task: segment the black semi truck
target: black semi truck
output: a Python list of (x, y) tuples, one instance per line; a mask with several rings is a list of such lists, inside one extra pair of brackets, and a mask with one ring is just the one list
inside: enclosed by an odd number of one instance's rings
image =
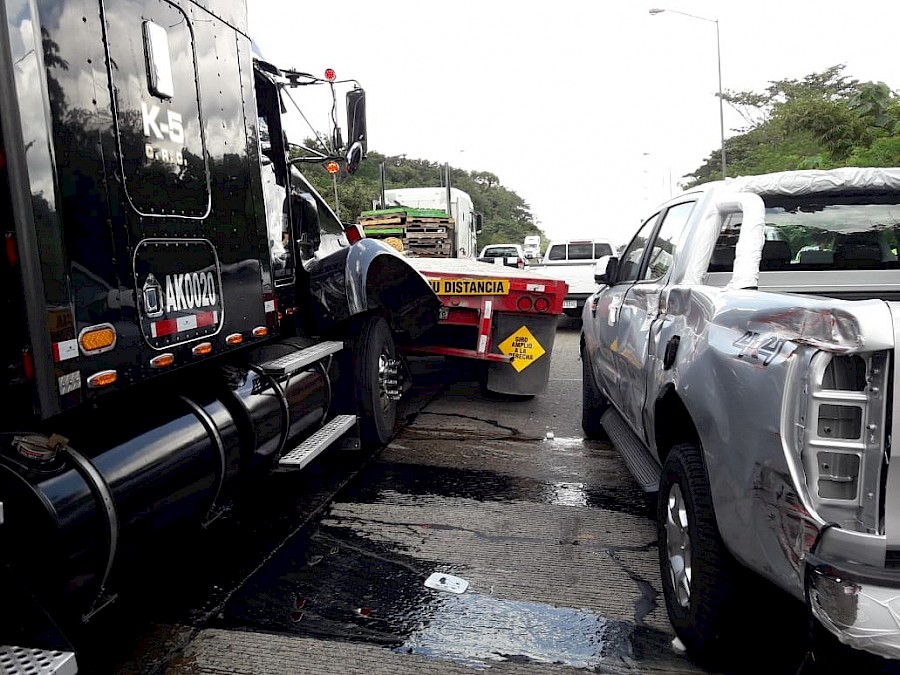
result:
[[(253, 54), (244, 0), (0, 0), (0, 181), (5, 249), (0, 261), (2, 284), (0, 451), (0, 617), (0, 658), (9, 672), (42, 658), (71, 673), (75, 656), (59, 650), (57, 633), (34, 628), (23, 616), (46, 616), (59, 628), (88, 621), (114, 598), (130, 554), (151, 541), (163, 543), (169, 527), (214, 519), (237, 485), (283, 467), (302, 468), (322, 450), (348, 438), (370, 447), (386, 443), (394, 432), (397, 401), (410, 383), (401, 347), (437, 323), (440, 302), (424, 278), (387, 244), (363, 237), (358, 226), (343, 225), (297, 169), (282, 124), (288, 86), (331, 82), (269, 64)], [(365, 93), (357, 87), (347, 92), (347, 141), (332, 158), (351, 173), (365, 154)]]

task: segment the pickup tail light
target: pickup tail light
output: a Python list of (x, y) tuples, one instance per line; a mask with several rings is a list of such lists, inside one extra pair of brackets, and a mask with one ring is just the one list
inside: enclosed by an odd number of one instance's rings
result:
[(843, 527), (869, 533), (878, 533), (883, 527), (883, 474), (886, 470), (884, 449), (888, 436), (886, 430), (888, 424), (887, 397), (889, 370), (888, 351), (845, 355), (818, 352), (811, 359), (807, 395), (798, 408), (798, 426), (802, 431), (799, 438), (808, 491), (821, 516)]

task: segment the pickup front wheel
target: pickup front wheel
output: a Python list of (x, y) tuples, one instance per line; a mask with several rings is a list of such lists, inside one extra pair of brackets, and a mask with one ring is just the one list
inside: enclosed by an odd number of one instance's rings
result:
[(582, 428), (587, 438), (597, 440), (608, 440), (608, 437), (599, 420), (609, 407), (609, 402), (596, 385), (589, 359), (590, 357), (583, 342), (579, 353), (582, 363)]
[(659, 486), (657, 520), (659, 557), (663, 588), (668, 614), (676, 633), (691, 654), (706, 665), (717, 666), (727, 651), (738, 619), (738, 604), (736, 596), (738, 568), (737, 564), (725, 547), (719, 534), (707, 477), (702, 463), (700, 446), (693, 444), (683, 444), (674, 447), (666, 460)]

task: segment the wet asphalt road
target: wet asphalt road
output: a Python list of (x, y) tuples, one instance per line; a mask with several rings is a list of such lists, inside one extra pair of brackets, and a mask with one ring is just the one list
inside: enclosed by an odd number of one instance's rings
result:
[[(148, 558), (141, 582), (126, 590), (118, 606), (83, 636), (82, 673), (126, 673), (466, 673), (487, 668), (496, 673), (706, 673), (672, 647), (673, 634), (661, 598), (654, 525), (645, 498), (610, 445), (584, 440), (580, 427), (581, 373), (578, 357), (579, 323), (567, 320), (558, 329), (548, 392), (526, 401), (483, 396), (464, 363), (448, 369), (438, 358), (415, 361), (416, 386), (403, 405), (404, 424), (390, 445), (372, 458), (347, 450), (325, 454), (301, 473), (275, 475), (200, 535), (192, 535)], [(748, 650), (735, 656), (734, 672), (796, 673), (804, 650), (767, 637), (782, 631), (748, 613)], [(426, 578), (435, 573), (458, 576), (470, 584), (461, 595), (425, 587)]]

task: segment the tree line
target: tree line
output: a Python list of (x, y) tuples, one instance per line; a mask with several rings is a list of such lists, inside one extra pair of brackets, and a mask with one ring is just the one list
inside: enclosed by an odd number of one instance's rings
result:
[[(724, 91), (722, 99), (739, 113), (744, 123), (724, 142), (730, 176), (749, 175), (796, 169), (824, 169), (845, 166), (900, 167), (900, 97), (884, 82), (862, 82), (847, 75), (842, 63), (798, 79), (772, 80), (763, 91)], [(329, 174), (321, 164), (301, 164), (302, 171), (344, 222), (355, 222), (361, 212), (372, 209), (381, 196), (380, 166), (384, 165), (385, 189), (444, 186), (444, 164), (400, 155), (387, 156), (372, 150), (355, 174)], [(548, 238), (536, 223), (527, 201), (502, 184), (498, 176), (488, 171), (467, 171), (450, 166), (450, 184), (470, 194), (476, 210), (484, 215), (484, 231), (479, 237), (479, 245), (521, 242), (527, 235), (540, 235), (544, 248)], [(686, 188), (721, 178), (721, 150), (716, 148), (683, 184)], [(305, 144), (311, 148), (318, 144), (309, 138)]]
[[(876, 167), (900, 166), (900, 102), (896, 93), (884, 82), (862, 82), (845, 74), (845, 64), (839, 64), (799, 79), (774, 80), (761, 92), (725, 90), (723, 100), (737, 110), (744, 122), (737, 134), (726, 139), (725, 148), (729, 176), (754, 175), (785, 170), (838, 168), (843, 166)], [(721, 150), (717, 149), (688, 177), (687, 187), (721, 178)]]
[[(386, 156), (369, 149), (366, 161), (362, 162), (356, 173), (349, 175), (343, 171), (331, 176), (321, 164), (302, 164), (298, 167), (321, 195), (328, 201), (345, 224), (355, 222), (361, 212), (371, 210), (382, 194), (381, 166), (384, 166), (384, 188), (445, 187), (445, 164), (422, 159), (413, 159), (402, 156)], [(504, 186), (496, 174), (486, 171), (468, 171), (450, 166), (449, 170), (451, 186), (467, 192), (472, 199), (475, 210), (483, 215), (483, 231), (478, 237), (478, 246), (496, 243), (521, 243), (526, 235), (538, 235), (542, 237), (542, 249), (548, 239), (537, 225), (527, 202), (514, 191)], [(306, 146), (316, 146), (315, 142), (307, 139)]]

